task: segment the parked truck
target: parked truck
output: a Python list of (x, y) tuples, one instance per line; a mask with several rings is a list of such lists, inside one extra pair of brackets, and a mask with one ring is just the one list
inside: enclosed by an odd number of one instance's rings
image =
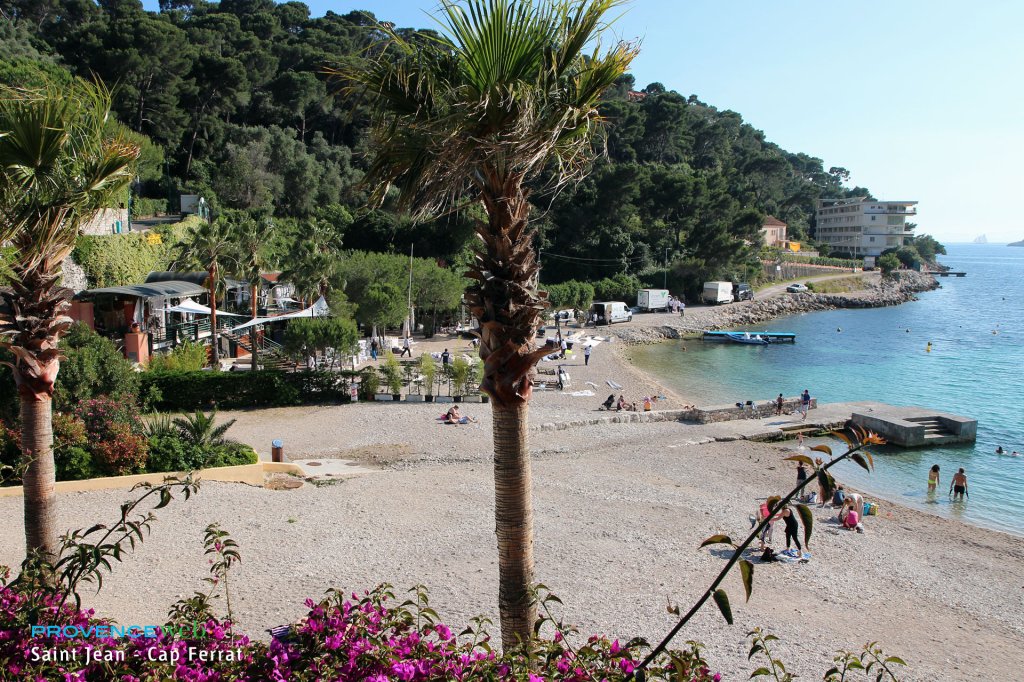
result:
[(645, 312), (662, 311), (668, 311), (669, 292), (665, 289), (642, 289), (638, 291), (637, 300), (637, 307)]
[(715, 305), (733, 302), (733, 286), (732, 282), (724, 281), (713, 281), (711, 282), (705, 282), (703, 287), (702, 298), (704, 302), (711, 305)]
[(590, 320), (596, 325), (609, 325), (616, 322), (627, 322), (632, 320), (632, 313), (626, 305), (622, 302), (594, 302), (590, 309)]

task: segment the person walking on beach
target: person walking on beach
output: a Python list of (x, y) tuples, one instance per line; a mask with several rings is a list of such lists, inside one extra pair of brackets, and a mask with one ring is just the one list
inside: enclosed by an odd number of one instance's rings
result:
[(966, 493), (969, 497), (967, 479), (964, 468), (960, 468), (957, 474), (954, 475), (951, 482), (950, 494), (952, 494), (954, 501), (963, 501)]
[(450, 353), (446, 347), (441, 355), (442, 365), (445, 368), (449, 366), (450, 360)]
[(400, 357), (405, 357), (407, 353), (409, 357), (412, 357), (411, 346), (411, 341), (408, 335), (404, 337), (403, 343), (403, 347), (402, 352)]
[(775, 415), (782, 415), (783, 411), (784, 403), (784, 398), (781, 392), (776, 399), (775, 404)]
[(795, 513), (791, 507), (787, 505), (783, 510), (781, 515), (785, 524), (786, 550), (790, 549), (791, 540), (796, 545), (796, 549), (802, 552), (802, 547), (798, 537), (798, 530), (799, 528)]
[(592, 345), (588, 344), (584, 346), (584, 352), (585, 366), (589, 365), (589, 360), (591, 355), (592, 349)]
[(565, 359), (568, 346), (566, 339), (562, 338), (560, 341), (560, 357)]
[(939, 483), (939, 478), (940, 466), (936, 464), (930, 468), (928, 479), (928, 487), (927, 489), (929, 493), (934, 493)]
[(807, 388), (801, 395), (801, 404), (802, 420), (805, 420), (810, 406), (811, 397)]
[(374, 362), (378, 359), (379, 345), (378, 341), (375, 337), (371, 342), (370, 347), (371, 357)]

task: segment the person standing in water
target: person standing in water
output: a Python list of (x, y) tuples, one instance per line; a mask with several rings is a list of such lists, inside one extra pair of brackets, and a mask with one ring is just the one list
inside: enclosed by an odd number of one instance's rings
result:
[(934, 493), (939, 483), (939, 476), (940, 468), (938, 464), (936, 464), (931, 467), (928, 477), (928, 493)]
[(950, 494), (953, 494), (953, 501), (963, 501), (965, 494), (969, 494), (967, 487), (968, 486), (967, 479), (964, 468), (960, 468), (957, 474), (954, 474), (951, 483)]

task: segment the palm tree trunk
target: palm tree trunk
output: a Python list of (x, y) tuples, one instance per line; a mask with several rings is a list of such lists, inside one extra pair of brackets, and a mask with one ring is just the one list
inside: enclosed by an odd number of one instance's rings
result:
[(488, 224), (476, 227), (484, 245), (467, 275), (476, 281), (466, 290), (466, 301), (480, 324), (480, 356), (485, 366), (481, 389), (491, 397), (493, 418), (496, 530), (499, 554), (499, 600), (503, 648), (507, 650), (531, 640), (537, 610), (530, 596), (534, 580), (530, 457), (527, 438), (528, 403), (532, 390), (532, 377), (535, 364), (548, 350), (535, 348), (535, 333), (546, 302), (537, 289), (539, 268), (533, 246), (533, 233), (528, 224), (530, 206), (519, 177), (505, 178), (492, 177), (481, 195), (488, 214)]
[(216, 282), (217, 268), (214, 264), (209, 270), (208, 286), (210, 297), (211, 321), (212, 364), (215, 370), (220, 370), (220, 360), (218, 344), (217, 317), (216, 288)]
[(527, 437), (528, 403), (523, 402), (517, 405), (494, 405), (493, 413), (495, 520), (498, 549), (499, 583), (499, 602), (503, 646), (508, 649), (518, 643), (528, 642), (536, 619), (536, 608), (532, 602), (530, 589), (535, 582), (533, 552), (532, 485), (531, 463)]
[(21, 391), (21, 423), (22, 431), (21, 444), (23, 455), (30, 464), (23, 476), (24, 522), (27, 552), (38, 550), (52, 560), (56, 555), (58, 544), (55, 486), (55, 466), (52, 448), (53, 443), (52, 422), (52, 401), (49, 395), (28, 396), (25, 391)]

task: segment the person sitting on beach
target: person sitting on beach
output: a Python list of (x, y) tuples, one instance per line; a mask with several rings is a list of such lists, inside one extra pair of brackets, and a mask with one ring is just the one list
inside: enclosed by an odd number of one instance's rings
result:
[(477, 420), (468, 416), (461, 415), (458, 405), (453, 405), (446, 414), (445, 419), (445, 424), (466, 424), (471, 422), (476, 423)]
[(615, 404), (615, 395), (611, 393), (604, 402), (599, 409), (610, 411)]
[(846, 497), (845, 489), (843, 485), (839, 485), (836, 490), (834, 494), (832, 499), (832, 503), (833, 507), (843, 507)]
[(851, 530), (855, 530), (860, 520), (860, 514), (853, 499), (849, 498), (843, 509), (840, 513), (840, 520), (844, 528)]
[(643, 411), (648, 412), (652, 410), (652, 401), (651, 397), (645, 397), (643, 401)]
[(630, 405), (625, 401), (624, 395), (620, 394), (617, 403), (617, 411), (628, 410), (630, 409)]

